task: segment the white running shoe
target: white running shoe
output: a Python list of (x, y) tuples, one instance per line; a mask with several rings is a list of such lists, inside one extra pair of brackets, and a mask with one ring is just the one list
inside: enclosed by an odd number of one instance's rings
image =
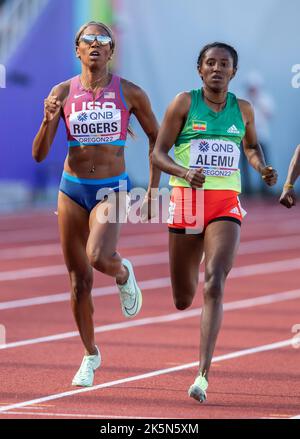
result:
[(122, 260), (123, 265), (127, 268), (129, 272), (129, 276), (127, 282), (123, 285), (117, 284), (120, 292), (120, 298), (122, 311), (124, 316), (128, 318), (131, 318), (136, 316), (140, 310), (142, 305), (142, 295), (141, 291), (138, 286), (136, 281), (131, 262), (126, 259)]
[(89, 387), (93, 385), (94, 375), (94, 371), (100, 366), (101, 362), (101, 355), (99, 350), (97, 346), (96, 347), (97, 351), (97, 355), (84, 355), (81, 365), (79, 369), (75, 375), (72, 381), (72, 385), (75, 386)]
[(200, 374), (195, 380), (193, 385), (189, 388), (188, 392), (189, 396), (193, 398), (201, 403), (205, 402), (207, 398), (207, 394), (206, 391), (208, 387), (208, 382), (205, 377)]

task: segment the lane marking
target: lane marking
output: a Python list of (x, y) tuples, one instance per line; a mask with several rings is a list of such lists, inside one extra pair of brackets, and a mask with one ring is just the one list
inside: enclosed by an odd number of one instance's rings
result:
[[(48, 244), (23, 246), (0, 249), (0, 260), (5, 260), (3, 259), (11, 260), (23, 258), (28, 258), (32, 257), (41, 256), (62, 255), (61, 245), (57, 242)], [(152, 247), (157, 246), (167, 245), (168, 239), (168, 234), (165, 232), (161, 232), (159, 233), (152, 233), (145, 236), (144, 234), (137, 235), (131, 236), (121, 236), (119, 242), (119, 247), (127, 249), (128, 248), (143, 248), (148, 245)]]
[[(0, 220), (1, 227), (0, 236), (6, 232), (11, 232), (16, 231), (22, 233), (39, 230), (44, 227), (46, 221), (46, 223), (49, 231), (49, 227), (57, 228), (54, 213), (57, 208), (53, 206), (50, 210), (37, 212), (18, 213), (18, 215), (1, 215)], [(266, 219), (265, 215), (261, 213), (261, 208), (265, 209), (265, 204), (258, 206), (247, 205), (246, 208), (250, 213), (246, 218), (247, 226), (253, 226), (258, 223), (262, 223), (260, 227), (266, 226)], [(275, 223), (285, 222), (286, 223), (291, 221), (295, 222), (299, 221), (299, 215), (297, 211), (293, 211), (289, 212), (289, 217), (288, 221), (284, 208), (280, 211), (272, 206), (268, 206), (268, 213)], [(27, 226), (24, 229), (24, 220)], [(156, 223), (154, 227), (158, 227)]]
[(48, 227), (38, 229), (19, 231), (20, 230), (7, 231), (3, 232), (0, 236), (0, 240), (1, 244), (9, 244), (29, 242), (37, 242), (55, 240), (57, 241), (59, 238), (58, 234), (58, 230), (54, 229), (50, 229)]
[[(40, 409), (42, 409), (46, 408), (55, 407), (55, 405), (47, 404), (38, 404), (40, 405), (35, 405), (30, 408), (35, 409), (35, 408)], [(9, 402), (0, 402), (0, 406), (3, 405), (7, 405), (12, 403)]]
[[(43, 266), (16, 270), (4, 271), (0, 272), (0, 282), (9, 281), (14, 281), (24, 279), (29, 279), (46, 277), (64, 275), (65, 277), (68, 273), (65, 264), (61, 264), (59, 265)], [(260, 274), (266, 267), (266, 273), (275, 271), (291, 271), (300, 268), (300, 258), (294, 258), (292, 259), (288, 259), (251, 265), (243, 267), (234, 267), (231, 271), (229, 277), (234, 276), (234, 273), (237, 272), (243, 268), (247, 270), (251, 275), (255, 272), (252, 270), (258, 270)], [(129, 257), (135, 267), (154, 265), (160, 265), (163, 263), (168, 264), (168, 252), (162, 252), (160, 253), (136, 255)]]
[(12, 271), (0, 272), (0, 281), (13, 281), (23, 279), (29, 279), (46, 277), (63, 275), (67, 275), (67, 268), (63, 265), (52, 265), (54, 266), (40, 267), (17, 270)]
[[(240, 243), (238, 254), (241, 255), (257, 253), (264, 253), (268, 251), (298, 249), (300, 246), (300, 234), (276, 238), (269, 238), (258, 240), (254, 240), (244, 241)], [(55, 244), (27, 246), (12, 248), (0, 249), (0, 259), (1, 261), (53, 256), (62, 256), (62, 252), (60, 244), (55, 243)], [(146, 237), (143, 235), (136, 235), (133, 240), (131, 239), (126, 246), (123, 237), (120, 238), (119, 245), (121, 254), (126, 249), (132, 248), (145, 247), (146, 244), (152, 247), (157, 246), (166, 246), (168, 241), (166, 233), (157, 233)], [(165, 255), (168, 257), (168, 252), (162, 252), (158, 255)], [(147, 241), (145, 244), (145, 237)]]
[[(119, 385), (133, 382), (184, 370), (198, 366), (200, 362), (196, 362), (188, 363), (178, 366), (170, 368), (156, 370), (151, 372), (108, 382), (87, 388), (83, 388), (75, 390), (58, 393), (18, 403), (0, 407), (0, 413), (19, 408), (29, 406), (33, 404), (39, 404), (47, 401), (51, 401), (71, 396), (111, 387)], [(245, 356), (274, 350), (289, 346), (293, 344), (293, 338), (265, 345), (258, 346), (233, 352), (219, 356), (213, 358), (212, 363), (238, 358)]]
[[(100, 333), (118, 330), (123, 330), (129, 328), (160, 323), (164, 323), (200, 316), (202, 308), (198, 308), (187, 311), (177, 312), (170, 314), (122, 322), (95, 327), (95, 333)], [(293, 290), (289, 291), (247, 299), (224, 303), (223, 307), (224, 311), (229, 311), (248, 308), (258, 306), (290, 300), (295, 300), (300, 298), (300, 290)], [(42, 343), (63, 340), (75, 337), (79, 337), (79, 333), (75, 331), (57, 334), (8, 343), (4, 345), (0, 345), (0, 350), (4, 349), (8, 349)]]
[[(1, 245), (5, 244), (32, 243), (37, 242), (54, 241), (59, 242), (59, 232), (57, 228), (51, 228), (50, 224), (49, 226), (42, 228), (27, 229), (21, 230), (6, 230), (0, 232), (0, 239)], [(289, 235), (293, 232), (299, 232), (299, 218), (286, 220), (286, 218), (282, 218), (281, 220), (275, 221), (272, 224), (271, 232), (275, 235), (274, 238), (275, 240), (278, 233), (280, 235), (285, 234)], [(265, 224), (260, 224), (254, 220), (253, 222), (247, 224), (248, 232), (250, 235), (255, 227), (255, 237), (264, 236), (266, 233), (266, 229)], [(120, 237), (130, 243), (135, 239), (135, 234), (127, 234)], [(168, 236), (167, 229), (167, 224), (164, 230), (158, 233), (161, 235)], [(142, 234), (143, 238), (147, 240), (146, 234)], [(269, 210), (268, 213), (270, 215)]]
[(146, 416), (148, 417), (134, 416), (126, 416), (106, 415), (80, 414), (70, 413), (66, 414), (60, 413), (46, 413), (40, 412), (42, 413), (31, 412), (33, 413), (27, 412), (20, 412), (8, 411), (10, 412), (5, 412), (1, 414), (14, 415), (25, 415), (29, 416), (31, 415), (36, 416), (63, 417), (72, 418), (70, 417), (81, 418), (86, 418), (117, 419), (179, 419), (181, 418), (176, 418), (152, 417)]
[[(244, 277), (268, 274), (273, 273), (293, 271), (300, 268), (300, 258), (286, 260), (259, 264), (234, 267), (229, 274), (228, 279), (236, 279)], [(45, 295), (24, 299), (18, 299), (11, 301), (0, 302), (0, 310), (12, 309), (45, 304), (62, 302), (70, 300), (70, 292), (64, 292), (64, 293)], [(139, 281), (139, 285), (142, 290), (170, 287), (171, 285), (171, 281), (169, 277), (164, 277), (143, 281)], [(92, 292), (93, 297), (100, 297), (110, 295), (119, 294), (115, 286), (106, 286), (93, 289)], [(203, 271), (199, 275), (199, 282), (203, 282), (204, 278)], [(65, 276), (66, 274), (66, 270), (64, 266), (58, 266), (63, 268)], [(10, 274), (11, 280), (13, 280), (13, 272), (9, 272)], [(134, 266), (139, 266), (136, 262)], [(29, 269), (33, 271), (37, 269)]]

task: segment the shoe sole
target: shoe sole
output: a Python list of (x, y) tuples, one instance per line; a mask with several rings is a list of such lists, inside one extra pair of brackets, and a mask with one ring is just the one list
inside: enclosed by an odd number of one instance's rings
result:
[(206, 401), (207, 397), (206, 392), (204, 392), (199, 386), (193, 385), (192, 385), (189, 390), (188, 393), (190, 397), (201, 403), (203, 403)]
[(93, 386), (93, 382), (92, 384), (84, 384), (80, 383), (72, 382), (72, 386), (77, 387), (91, 387)]
[[(127, 308), (122, 305), (122, 301), (121, 304), (123, 315), (127, 318), (132, 318), (136, 316), (139, 312), (142, 306), (142, 294), (140, 289), (137, 284), (132, 265), (129, 260), (122, 260), (123, 264), (125, 265), (133, 279), (135, 288), (137, 291), (137, 297), (135, 302), (132, 308)], [(134, 309), (136, 305), (137, 302), (137, 307), (135, 311), (132, 313), (130, 313), (129, 309)]]

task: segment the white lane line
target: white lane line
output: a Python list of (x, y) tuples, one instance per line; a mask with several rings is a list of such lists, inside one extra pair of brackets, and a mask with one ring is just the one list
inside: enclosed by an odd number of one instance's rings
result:
[[(8, 248), (0, 249), (0, 260), (11, 260), (27, 258), (34, 258), (40, 256), (45, 256), (62, 255), (61, 245), (57, 243), (51, 243), (53, 244), (35, 245), (23, 246)], [(156, 247), (157, 246), (167, 245), (168, 239), (168, 235), (165, 231), (164, 233), (153, 233), (146, 235), (122, 236), (119, 241), (118, 247), (121, 249), (136, 248), (143, 248), (146, 246)]]
[[(292, 259), (259, 264), (248, 265), (239, 267), (234, 267), (229, 274), (229, 279), (234, 279), (251, 276), (282, 272), (294, 271), (300, 268), (300, 258)], [(37, 305), (41, 305), (51, 303), (55, 303), (67, 301), (70, 299), (70, 292), (63, 292), (65, 293), (38, 296), (25, 299), (19, 299), (11, 301), (0, 302), (0, 310), (20, 308)], [(139, 286), (143, 289), (158, 289), (172, 286), (169, 276), (162, 278), (158, 278), (145, 281), (139, 281)], [(115, 286), (106, 286), (93, 289), (92, 293), (94, 297), (97, 297), (117, 294), (118, 292)], [(139, 266), (150, 265), (145, 261), (144, 256), (139, 261), (138, 257), (134, 258), (131, 258), (135, 267)], [(199, 278), (199, 282), (203, 282), (204, 278), (204, 274), (200, 273)], [(14, 278), (11, 271), (7, 273), (11, 273), (8, 277)], [(65, 266), (58, 266), (64, 269), (65, 271)]]
[[(1, 413), (11, 410), (32, 405), (33, 404), (38, 404), (43, 402), (55, 400), (84, 393), (128, 383), (142, 380), (158, 376), (176, 372), (198, 366), (198, 362), (199, 361), (180, 365), (175, 367), (158, 370), (139, 375), (103, 383), (92, 387), (79, 389), (50, 395), (18, 403), (5, 406), (0, 408)], [(213, 358), (212, 362), (218, 362), (228, 360), (245, 356), (273, 350), (289, 346), (294, 343), (294, 339), (289, 339), (269, 344), (241, 350), (223, 355), (219, 356)]]
[[(38, 227), (44, 227), (46, 221), (47, 227), (56, 227), (56, 217), (54, 213), (56, 209), (54, 208), (46, 212), (34, 212), (33, 214), (29, 212), (25, 215), (21, 214), (8, 216), (6, 215), (0, 217), (0, 226), (1, 224), (0, 236), (6, 232), (15, 232), (25, 233), (29, 231), (39, 231)], [(261, 214), (261, 210), (267, 209), (264, 203), (263, 205), (254, 207), (246, 205), (246, 209), (250, 215), (246, 217), (247, 225), (251, 225), (259, 223), (266, 224), (266, 215)], [(277, 223), (282, 222), (299, 221), (299, 214), (296, 212), (289, 212), (288, 218), (283, 207), (282, 212), (269, 206), (267, 206), (268, 215)], [(24, 227), (24, 222), (26, 223), (26, 227)], [(244, 202), (242, 202), (243, 206)]]
[[(0, 234), (0, 239), (1, 245), (6, 244), (6, 245), (19, 244), (29, 244), (37, 242), (40, 243), (47, 241), (54, 241), (56, 244), (59, 240), (58, 230), (54, 229), (53, 230), (48, 228), (42, 229), (36, 229), (32, 231), (25, 230), (21, 232), (17, 231), (7, 231)], [(144, 245), (159, 245), (159, 241), (164, 239), (166, 243), (168, 239), (167, 224), (164, 231), (157, 233), (146, 232), (138, 235), (125, 235), (121, 236), (119, 246), (127, 247), (144, 247)], [(269, 235), (274, 235), (274, 240), (279, 235), (288, 235), (299, 233), (299, 219), (294, 221), (290, 220), (285, 223), (281, 223), (280, 221), (273, 223)], [(259, 224), (253, 224), (247, 224), (248, 230), (248, 237), (254, 236), (256, 238), (261, 236), (264, 238), (267, 233), (265, 228), (259, 228)], [(135, 238), (139, 235), (142, 239), (138, 240)]]
[(6, 231), (1, 234), (0, 237), (1, 244), (14, 244), (28, 242), (40, 242), (53, 240), (57, 241), (59, 237), (58, 236), (58, 230), (54, 229), (49, 229), (49, 227), (44, 228), (37, 228), (33, 230), (15, 231)]
[[(56, 405), (50, 404), (45, 404), (43, 405), (33, 405), (32, 407), (28, 408), (26, 408), (26, 410), (30, 409), (35, 410), (44, 410), (46, 407), (48, 410), (55, 406)], [(0, 406), (4, 406), (9, 404), (11, 403), (5, 402), (0, 402)]]
[[(0, 231), (0, 241), (2, 245), (40, 242), (51, 241), (55, 240), (57, 243), (59, 236), (58, 229), (50, 226), (41, 228), (35, 227), (34, 229), (14, 230), (10, 230)], [(151, 233), (150, 237), (147, 232), (136, 235), (133, 234), (129, 235), (121, 236), (120, 240), (121, 246), (131, 246), (142, 247), (148, 243), (150, 244), (157, 245), (161, 239), (165, 239), (167, 242), (167, 225), (165, 225), (165, 231)], [(289, 218), (288, 221), (284, 215), (277, 220), (273, 221), (271, 230), (272, 234), (289, 235), (292, 233), (299, 233), (299, 218)], [(266, 231), (262, 224), (253, 217), (250, 222), (247, 223), (247, 227), (251, 234), (252, 229), (255, 227), (255, 238), (266, 235)], [(137, 240), (136, 236), (140, 236), (142, 239)]]
[[(84, 414), (66, 413), (68, 414), (60, 413), (49, 413), (43, 412), (39, 413), (33, 412), (32, 413), (28, 412), (22, 412), (8, 411), (10, 412), (5, 412), (2, 414), (12, 415), (43, 416), (49, 417), (53, 417), (82, 418), (80, 419), (87, 418), (112, 419), (174, 419), (172, 418), (156, 417), (152, 417), (146, 416), (148, 417), (134, 416), (124, 416), (108, 415)], [(176, 419), (181, 419), (179, 418), (173, 418)]]
[[(63, 275), (67, 275), (67, 271), (65, 265), (56, 265), (52, 266), (47, 266), (25, 269), (2, 272), (0, 272), (0, 281), (13, 281), (23, 279), (29, 279), (46, 277)], [(245, 275), (253, 275), (257, 274), (256, 270), (260, 273), (271, 273), (279, 271), (281, 272), (286, 271), (292, 271), (300, 268), (300, 258), (296, 258), (292, 259), (282, 260), (272, 262), (233, 268), (229, 276), (231, 278), (242, 269), (244, 269)], [(135, 266), (161, 265), (163, 263), (167, 263), (167, 253), (157, 253), (159, 254), (138, 255), (130, 257), (130, 259)]]
[[(0, 310), (20, 308), (37, 305), (62, 302), (70, 300), (70, 292), (67, 292), (58, 294), (34, 297), (26, 299), (20, 299), (12, 301), (4, 302), (0, 302)], [(166, 277), (167, 278), (157, 278), (139, 282), (139, 286), (144, 290), (164, 288), (171, 286), (170, 278)], [(119, 294), (116, 286), (108, 286), (96, 288), (92, 290), (93, 297), (99, 297), (111, 295)]]
[[(59, 240), (58, 228), (47, 228), (30, 230), (18, 231), (7, 231), (0, 233), (0, 239), (1, 245), (6, 244), (15, 244), (40, 242), (56, 240), (56, 244)], [(147, 242), (151, 243), (151, 240), (149, 236), (149, 232), (136, 235), (134, 234), (121, 235), (120, 241), (125, 245), (127, 244), (129, 245), (134, 242), (140, 243), (141, 239)], [(151, 236), (154, 243), (159, 241), (164, 236), (167, 242), (168, 235), (167, 226), (165, 231), (151, 233)], [(140, 236), (140, 240), (136, 239)]]
[(232, 269), (228, 277), (231, 279), (238, 278), (242, 277), (255, 276), (263, 274), (272, 274), (276, 273), (292, 271), (296, 270), (300, 268), (300, 258), (293, 258), (295, 259), (280, 260), (272, 262), (267, 262), (260, 264), (255, 264), (253, 265), (236, 267)]
[[(263, 253), (275, 250), (283, 250), (298, 249), (300, 246), (300, 234), (295, 234), (277, 238), (269, 238), (258, 240), (251, 240), (241, 242), (238, 253), (240, 255), (259, 253)], [(0, 261), (21, 259), (62, 255), (61, 245), (56, 243), (55, 244), (27, 246), (12, 248), (0, 249)], [(150, 247), (167, 245), (168, 237), (167, 233), (156, 233), (158, 234), (144, 235), (136, 235), (134, 238), (130, 237), (120, 237), (119, 246), (121, 252), (125, 249), (143, 247), (147, 245), (152, 246)], [(168, 260), (168, 252), (162, 252), (158, 255), (164, 255), (166, 263)]]
[[(0, 239), (4, 238), (4, 242), (10, 241), (15, 242), (17, 237), (22, 239), (23, 235), (31, 237), (37, 234), (48, 237), (50, 233), (51, 236), (54, 231), (58, 235), (57, 219), (53, 212), (51, 211), (48, 216), (42, 217), (39, 220), (33, 217), (33, 218), (28, 217), (26, 220), (26, 225), (24, 228), (24, 222), (17, 223), (12, 219), (3, 223), (2, 215), (0, 218)], [(265, 223), (265, 218), (252, 214), (247, 219), (247, 225), (252, 226), (250, 225)], [(273, 217), (269, 209), (268, 213), (276, 224), (288, 221), (287, 218), (284, 214), (280, 216)], [(297, 217), (289, 217), (289, 221), (297, 220)], [(162, 224), (163, 228), (168, 225)], [(278, 217), (278, 221), (274, 219)], [(154, 227), (158, 227), (156, 223)]]
[[(295, 235), (288, 236), (276, 238), (269, 238), (258, 240), (253, 240), (241, 242), (238, 253), (240, 255), (252, 254), (261, 253), (265, 253), (270, 251), (281, 250), (285, 250), (298, 249), (300, 246), (300, 233)], [(300, 232), (300, 226), (298, 231)]]
[(23, 279), (27, 279), (40, 278), (49, 276), (53, 276), (66, 275), (68, 271), (64, 265), (52, 265), (54, 266), (40, 267), (9, 271), (4, 272), (0, 272), (0, 281), (13, 281)]
[[(187, 311), (177, 312), (170, 314), (128, 321), (95, 327), (95, 333), (100, 333), (118, 330), (123, 330), (129, 328), (155, 324), (164, 323), (200, 316), (202, 308), (198, 308)], [(284, 292), (237, 301), (224, 303), (224, 311), (228, 311), (247, 308), (291, 300), (295, 300), (300, 298), (300, 290), (293, 290)], [(4, 345), (0, 345), (0, 350), (48, 342), (63, 340), (70, 338), (78, 337), (80, 335), (76, 330), (71, 332), (61, 333), (47, 336), (8, 343)]]
[(13, 260), (29, 258), (41, 257), (48, 256), (61, 255), (62, 253), (60, 244), (54, 243), (55, 244), (35, 245), (18, 247), (12, 248), (0, 249), (0, 261), (7, 260)]

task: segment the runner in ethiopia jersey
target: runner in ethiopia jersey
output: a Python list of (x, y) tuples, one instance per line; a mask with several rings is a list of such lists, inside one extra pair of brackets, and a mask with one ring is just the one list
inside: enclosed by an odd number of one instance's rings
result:
[[(241, 191), (239, 164), (242, 140), (244, 150), (249, 162), (261, 175), (266, 184), (273, 186), (277, 180), (277, 172), (270, 166), (266, 166), (262, 150), (257, 140), (253, 112), (249, 103), (236, 98), (234, 94), (228, 92), (228, 84), (237, 71), (238, 55), (234, 48), (224, 43), (214, 43), (204, 47), (201, 51), (198, 60), (198, 71), (203, 82), (203, 88), (179, 94), (168, 108), (158, 136), (153, 155), (154, 163), (162, 170), (171, 174), (170, 183), (173, 187), (170, 204), (169, 223), (169, 240), (170, 266), (174, 303), (179, 310), (184, 310), (191, 305), (198, 286), (200, 260), (205, 254), (204, 297), (201, 324), (200, 361), (198, 375), (188, 391), (189, 395), (198, 401), (204, 402), (207, 396), (208, 378), (213, 354), (222, 319), (224, 284), (237, 252), (240, 236), (240, 226), (245, 213), (239, 202), (238, 195)], [(167, 154), (175, 143), (175, 161)]]
[(126, 259), (122, 259), (116, 250), (121, 224), (125, 221), (127, 210), (127, 194), (130, 190), (130, 181), (125, 169), (124, 152), (130, 115), (135, 114), (149, 140), (150, 154), (150, 169), (149, 188), (141, 209), (143, 214), (151, 218), (151, 189), (159, 187), (160, 171), (152, 166), (152, 153), (158, 130), (158, 125), (146, 93), (136, 85), (109, 72), (108, 65), (115, 49), (115, 41), (111, 30), (104, 23), (90, 22), (81, 27), (76, 36), (76, 53), (81, 62), (82, 70), (81, 74), (54, 87), (45, 102), (44, 119), (33, 143), (33, 157), (39, 162), (46, 158), (56, 133), (60, 118), (63, 117), (66, 127), (69, 151), (65, 163), (58, 198), (58, 215), (61, 243), (71, 283), (71, 299), (72, 309), (85, 350), (82, 363), (72, 382), (75, 386), (92, 386), (94, 378), (94, 372), (101, 364), (101, 354), (95, 343), (93, 317), (93, 304), (91, 294), (93, 279), (93, 268), (114, 278), (119, 289), (122, 311), (125, 317), (135, 317), (140, 310), (142, 303), (142, 295), (136, 281), (131, 263)]

